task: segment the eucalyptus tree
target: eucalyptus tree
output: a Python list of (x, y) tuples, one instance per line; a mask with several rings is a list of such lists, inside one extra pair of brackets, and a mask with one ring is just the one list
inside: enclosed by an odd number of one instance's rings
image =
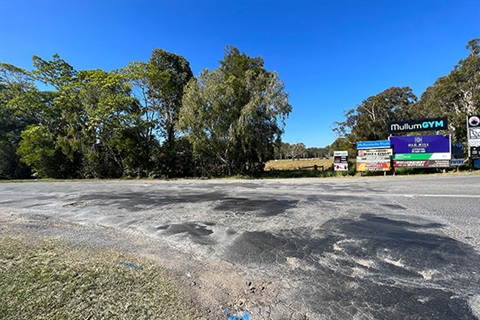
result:
[(227, 47), (225, 55), (218, 68), (212, 71), (206, 69), (202, 71), (198, 78), (190, 80), (186, 88), (178, 126), (186, 135), (193, 147), (195, 156), (201, 163), (201, 167), (205, 174), (222, 175), (243, 174), (263, 170), (264, 163), (273, 158), (274, 146), (283, 132), (286, 118), (291, 110), (284, 84), (279, 78), (277, 73), (266, 71), (262, 57), (251, 58), (234, 47)]
[(466, 129), (465, 120), (466, 115), (480, 114), (480, 38), (469, 41), (466, 47), (469, 52), (468, 56), (460, 61), (449, 74), (436, 80), (433, 86), (429, 87), (422, 95), (416, 111), (417, 115), (423, 117), (432, 117), (445, 116), (449, 118), (449, 130), (454, 136), (457, 141), (466, 141)]
[(351, 109), (345, 112), (345, 121), (341, 122), (336, 122), (333, 130), (339, 137), (343, 137), (348, 144), (350, 149), (353, 149), (357, 141), (382, 140), (388, 138), (387, 126), (388, 122), (398, 120), (404, 120), (409, 118), (417, 100), (410, 87), (392, 87), (374, 96), (370, 96), (354, 109)]

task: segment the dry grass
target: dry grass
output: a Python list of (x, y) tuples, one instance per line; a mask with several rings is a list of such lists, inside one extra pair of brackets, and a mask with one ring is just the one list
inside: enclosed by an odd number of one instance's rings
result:
[(325, 159), (313, 158), (315, 159), (289, 160), (273, 160), (266, 163), (265, 171), (269, 171), (270, 169), (281, 170), (299, 170), (299, 168), (312, 167), (307, 170), (313, 170), (313, 166), (315, 165), (319, 166), (319, 171), (323, 165), (325, 170), (329, 169), (333, 164), (333, 159)]
[(18, 238), (8, 238), (0, 237), (0, 314), (2, 319), (154, 319), (198, 319), (192, 306), (180, 297), (174, 285), (168, 278), (163, 270), (153, 263), (137, 259), (115, 251), (96, 250), (89, 248), (72, 247), (63, 242), (48, 240), (35, 243)]

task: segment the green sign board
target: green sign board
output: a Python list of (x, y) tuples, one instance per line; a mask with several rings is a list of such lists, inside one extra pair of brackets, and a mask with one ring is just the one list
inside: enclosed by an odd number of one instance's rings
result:
[(450, 153), (408, 153), (406, 154), (394, 154), (393, 160), (407, 161), (418, 160), (450, 160), (451, 156), (450, 157)]

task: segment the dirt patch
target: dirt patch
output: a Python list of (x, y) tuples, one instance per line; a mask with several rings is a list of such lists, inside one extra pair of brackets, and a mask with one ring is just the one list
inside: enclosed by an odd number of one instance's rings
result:
[(147, 259), (156, 263), (167, 270), (167, 274), (172, 280), (183, 297), (192, 303), (200, 314), (209, 319), (225, 319), (227, 314), (240, 314), (246, 312), (253, 316), (268, 313), (268, 308), (276, 303), (279, 285), (242, 272), (232, 264), (215, 258), (196, 257), (173, 249), (161, 241), (134, 232), (126, 231), (120, 232), (111, 228), (83, 225), (60, 220), (48, 219), (38, 215), (25, 215), (21, 217), (0, 212), (0, 233), (4, 236), (20, 236), (33, 241), (40, 241), (44, 239), (58, 239), (65, 240), (73, 246), (86, 246), (101, 249), (111, 249), (130, 254), (142, 259)]

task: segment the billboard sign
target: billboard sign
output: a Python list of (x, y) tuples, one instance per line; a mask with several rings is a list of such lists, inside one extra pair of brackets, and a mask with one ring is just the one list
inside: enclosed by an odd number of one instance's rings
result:
[(337, 171), (348, 171), (348, 151), (334, 151), (334, 170)]
[(420, 161), (416, 160), (412, 161), (399, 161), (395, 160), (394, 163), (394, 167), (398, 167), (419, 168), (446, 168), (450, 167), (450, 160), (432, 160)]
[(480, 115), (472, 115), (474, 116), (469, 116), (467, 117), (468, 137), (468, 145), (471, 147), (480, 147)]
[(450, 160), (451, 158), (451, 154), (449, 153), (409, 153), (407, 154), (395, 154), (393, 158), (395, 160), (402, 160), (400, 161), (407, 160)]
[(390, 134), (405, 132), (412, 132), (429, 131), (448, 130), (448, 117), (440, 117), (442, 118), (422, 119), (417, 120), (401, 121), (389, 122), (387, 130)]
[(391, 145), (389, 140), (380, 140), (376, 141), (361, 141), (356, 143), (356, 148), (359, 149), (364, 149), (383, 148), (390, 148)]
[(362, 150), (358, 150), (357, 162), (380, 161), (380, 160), (389, 161), (391, 156), (393, 155), (392, 149), (360, 149)]
[(391, 141), (393, 149), (393, 154), (406, 154), (410, 153), (414, 154), (421, 153), (451, 153), (450, 142), (450, 135), (442, 136), (444, 135), (429, 135), (427, 136), (405, 136), (391, 137)]
[(365, 162), (358, 162), (357, 160), (356, 167), (356, 171), (362, 172), (363, 171), (390, 171), (391, 169), (391, 162), (389, 161), (381, 161), (373, 162), (375, 161)]
[(358, 152), (356, 167), (356, 171), (362, 172), (363, 171), (391, 171), (391, 157), (393, 153), (392, 149), (388, 148), (375, 148), (373, 149), (359, 149)]

